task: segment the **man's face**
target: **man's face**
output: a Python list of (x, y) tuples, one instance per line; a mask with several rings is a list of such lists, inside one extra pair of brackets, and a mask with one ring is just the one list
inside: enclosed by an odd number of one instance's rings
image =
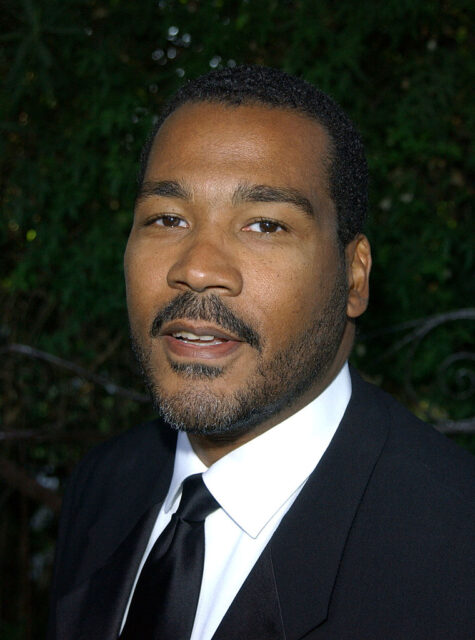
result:
[(272, 427), (283, 413), (295, 411), (321, 392), (341, 368), (351, 347), (352, 334), (347, 321), (348, 274), (338, 247), (336, 215), (330, 196), (326, 169), (329, 142), (325, 130), (312, 120), (291, 111), (257, 106), (232, 107), (200, 102), (183, 106), (169, 116), (155, 137), (125, 256), (128, 309), (133, 343), (157, 405), (171, 424), (193, 432), (211, 434), (244, 432), (264, 423)]

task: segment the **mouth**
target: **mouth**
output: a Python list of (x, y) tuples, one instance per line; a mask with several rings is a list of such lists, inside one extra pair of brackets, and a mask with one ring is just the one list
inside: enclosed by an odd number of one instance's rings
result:
[(214, 326), (210, 325), (199, 324), (194, 322), (175, 321), (165, 325), (160, 332), (160, 337), (163, 337), (167, 350), (173, 355), (190, 359), (203, 359), (208, 360), (218, 358), (222, 358), (234, 352), (244, 343), (242, 339)]

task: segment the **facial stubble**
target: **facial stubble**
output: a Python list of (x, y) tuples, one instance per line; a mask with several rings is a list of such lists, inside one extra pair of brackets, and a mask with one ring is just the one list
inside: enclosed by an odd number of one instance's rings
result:
[[(158, 384), (151, 356), (151, 348), (145, 349), (136, 335), (131, 331), (132, 347), (138, 362), (155, 408), (170, 426), (179, 430), (211, 436), (235, 436), (243, 434), (292, 405), (312, 386), (317, 386), (325, 377), (338, 352), (346, 325), (347, 284), (344, 269), (340, 269), (335, 283), (317, 318), (294, 337), (287, 346), (267, 360), (265, 356), (265, 337), (245, 324), (256, 338), (255, 346), (257, 361), (255, 372), (241, 388), (232, 393), (217, 392), (213, 387), (212, 380), (226, 375), (226, 368), (194, 363), (177, 363), (169, 359), (168, 364), (174, 373), (182, 378), (183, 384), (180, 392), (170, 393)], [(181, 313), (181, 318), (206, 320), (218, 324), (225, 317), (242, 324), (215, 295), (214, 304), (200, 303), (199, 293), (180, 295), (176, 307)], [(209, 311), (214, 307), (216, 312)]]

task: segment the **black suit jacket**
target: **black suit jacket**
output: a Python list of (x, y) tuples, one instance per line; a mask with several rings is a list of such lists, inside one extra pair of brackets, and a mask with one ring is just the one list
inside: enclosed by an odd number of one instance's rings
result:
[[(353, 393), (347, 411), (326, 453), (289, 510), (220, 625), (212, 640), (320, 640), (404, 640), (419, 639), (472, 640), (475, 636), (473, 543), (475, 528), (473, 495), (474, 465), (470, 455), (415, 418), (389, 396), (365, 382), (352, 371)], [(176, 435), (156, 420), (129, 431), (92, 451), (76, 470), (66, 493), (58, 541), (49, 636), (50, 640), (115, 640), (138, 564), (171, 479)]]

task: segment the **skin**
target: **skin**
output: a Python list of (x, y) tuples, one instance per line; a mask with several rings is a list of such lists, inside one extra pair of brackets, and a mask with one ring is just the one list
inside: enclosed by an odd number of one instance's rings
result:
[[(298, 411), (326, 388), (348, 358), (354, 338), (354, 321), (367, 307), (371, 254), (367, 237), (358, 234), (345, 249), (345, 265), (338, 246), (336, 210), (330, 196), (325, 164), (329, 146), (328, 134), (316, 121), (290, 110), (274, 109), (259, 105), (232, 107), (208, 103), (186, 104), (171, 114), (160, 128), (150, 154), (142, 195), (137, 199), (133, 224), (124, 259), (130, 327), (143, 352), (147, 353), (154, 381), (166, 395), (181, 394), (192, 385), (197, 393), (210, 391), (224, 398), (251, 383), (259, 360), (266, 362), (315, 321), (328, 299), (341, 268), (345, 270), (348, 289), (344, 330), (332, 362), (308, 390), (290, 405), (246, 432), (221, 437), (189, 433), (190, 442), (200, 459), (208, 465)], [(262, 340), (260, 350), (239, 340), (205, 346), (182, 343), (167, 334), (167, 322), (155, 338), (149, 333), (157, 312), (184, 291), (203, 296), (218, 295), (232, 312), (256, 329)], [(206, 364), (222, 368), (222, 375), (191, 380), (173, 369), (173, 364)], [(267, 185), (278, 190), (279, 201), (258, 202), (252, 185)], [(187, 320), (180, 328), (208, 333), (213, 332), (209, 322)], [(180, 183), (183, 193), (174, 188), (153, 189), (159, 182)]]

